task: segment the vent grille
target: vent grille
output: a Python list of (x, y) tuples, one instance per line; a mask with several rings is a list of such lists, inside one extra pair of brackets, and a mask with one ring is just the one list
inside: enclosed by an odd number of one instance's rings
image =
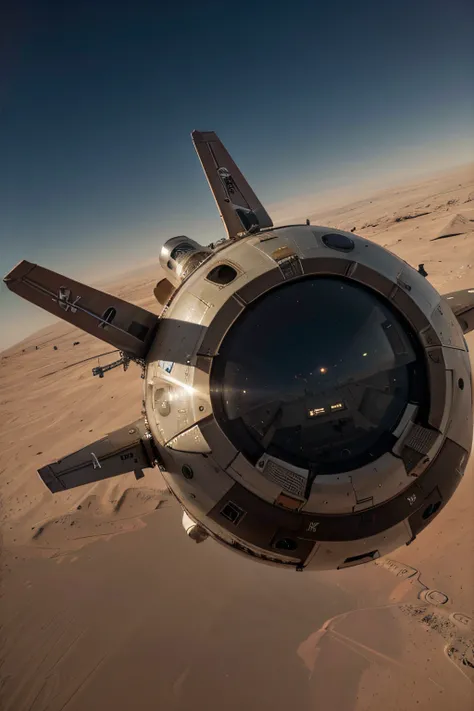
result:
[(300, 259), (295, 255), (277, 261), (278, 265), (285, 279), (290, 279), (299, 276), (303, 273)]
[(439, 434), (437, 431), (431, 430), (418, 425), (414, 425), (404, 443), (404, 445), (422, 454), (427, 454), (428, 452), (434, 444)]
[(304, 498), (306, 483), (305, 477), (283, 467), (270, 460), (268, 460), (262, 474), (269, 480), (281, 486), (283, 490), (298, 497)]

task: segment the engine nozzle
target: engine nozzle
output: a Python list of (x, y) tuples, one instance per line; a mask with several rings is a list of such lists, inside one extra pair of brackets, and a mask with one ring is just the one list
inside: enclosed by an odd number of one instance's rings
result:
[(201, 245), (188, 237), (183, 235), (172, 238), (166, 241), (161, 250), (160, 257), (160, 263), (168, 280), (177, 288), (186, 277), (196, 269), (213, 251), (209, 248)]

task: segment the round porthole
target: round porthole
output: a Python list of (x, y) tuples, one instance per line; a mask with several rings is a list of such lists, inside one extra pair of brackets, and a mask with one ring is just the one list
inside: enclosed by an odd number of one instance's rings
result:
[[(235, 448), (254, 464), (260, 461), (265, 453), (297, 467), (306, 468), (317, 461), (318, 473), (333, 474), (351, 471), (374, 461), (393, 447), (395, 430), (408, 403), (419, 399), (419, 390), (426, 382), (422, 358), (409, 325), (376, 293), (348, 280), (329, 277), (308, 277), (276, 287), (257, 299), (243, 311), (226, 335), (213, 362), (211, 373), (211, 394), (214, 416)], [(282, 333), (286, 342), (282, 358)]]
[(212, 282), (219, 285), (226, 285), (230, 283), (235, 279), (237, 275), (237, 271), (231, 266), (227, 264), (220, 264), (215, 267), (211, 270), (207, 276), (207, 279)]
[(346, 252), (351, 252), (354, 248), (354, 241), (346, 235), (334, 233), (323, 235), (322, 239), (323, 243), (329, 248), (336, 250)]
[(188, 465), (183, 465), (182, 469), (182, 473), (185, 479), (189, 480), (193, 478), (194, 474), (192, 468)]

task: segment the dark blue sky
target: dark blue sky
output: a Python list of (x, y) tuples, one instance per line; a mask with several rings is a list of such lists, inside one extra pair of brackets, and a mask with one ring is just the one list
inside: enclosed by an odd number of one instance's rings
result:
[[(162, 241), (180, 232), (209, 242), (223, 231), (189, 136), (192, 128), (216, 130), (266, 205), (331, 186), (351, 184), (373, 167), (386, 178), (406, 161), (407, 173), (415, 167), (409, 162), (412, 151), (442, 166), (472, 160), (474, 49), (474, 13), (471, 0), (412, 0), (320, 3), (316, 2), (194, 2), (154, 3), (54, 2), (14, 0), (2, 15), (0, 72), (0, 264), (3, 274), (23, 257), (86, 281), (157, 257)], [(6, 293), (3, 285), (0, 300), (0, 348), (39, 326), (38, 311)]]

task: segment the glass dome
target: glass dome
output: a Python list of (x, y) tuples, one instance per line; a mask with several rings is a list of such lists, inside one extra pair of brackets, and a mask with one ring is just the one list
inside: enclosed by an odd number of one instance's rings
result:
[(283, 285), (262, 296), (247, 308), (228, 332), (214, 361), (211, 377), (211, 391), (216, 419), (234, 445), (254, 463), (265, 452), (300, 467), (313, 466), (319, 473), (334, 473), (351, 470), (374, 460), (390, 449), (394, 441), (393, 432), (409, 401), (427, 405), (425, 371), (416, 338), (402, 319), (384, 300), (370, 290), (344, 279), (328, 277), (311, 277)]

